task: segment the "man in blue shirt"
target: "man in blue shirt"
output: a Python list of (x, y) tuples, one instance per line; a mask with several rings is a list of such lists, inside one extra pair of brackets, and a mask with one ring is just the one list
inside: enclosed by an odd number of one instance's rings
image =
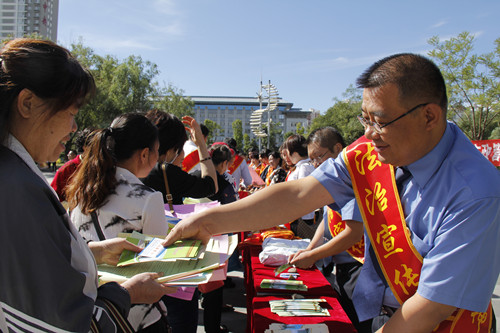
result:
[[(377, 264), (366, 260), (353, 297), (361, 321), (378, 315), (382, 307), (398, 308), (379, 332), (430, 332), (458, 308), (480, 312), (486, 311), (500, 271), (500, 174), (479, 152), (455, 125), (446, 121), (447, 99), (445, 84), (439, 69), (425, 57), (411, 54), (399, 54), (377, 61), (358, 80), (358, 86), (363, 89), (362, 115), (358, 118), (365, 127), (365, 135), (371, 142), (380, 162), (406, 168), (412, 173), (400, 191), (402, 208), (410, 233), (412, 243), (423, 258), (423, 263), (417, 292), (400, 306), (382, 279), (373, 279), (373, 273), (368, 280), (373, 293), (365, 290), (357, 291), (365, 271), (377, 271)], [(211, 210), (184, 221), (166, 239), (167, 244), (180, 237), (194, 237), (206, 240), (212, 234), (241, 230), (252, 230), (286, 222), (312, 209), (335, 202), (340, 208), (354, 198), (351, 178), (342, 157), (326, 162), (309, 177), (261, 191), (238, 203)]]

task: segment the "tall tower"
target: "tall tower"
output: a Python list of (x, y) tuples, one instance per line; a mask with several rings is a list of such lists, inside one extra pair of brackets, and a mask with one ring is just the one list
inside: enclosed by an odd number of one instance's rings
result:
[(57, 43), (57, 28), (59, 0), (0, 0), (0, 38), (3, 39), (11, 37), (22, 37), (25, 35), (36, 33)]

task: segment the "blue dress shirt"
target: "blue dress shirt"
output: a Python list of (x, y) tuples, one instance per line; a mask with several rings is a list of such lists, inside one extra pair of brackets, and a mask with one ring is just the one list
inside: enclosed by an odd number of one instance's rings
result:
[[(413, 176), (402, 190), (401, 199), (406, 222), (411, 232), (412, 242), (424, 259), (417, 294), (432, 301), (474, 311), (485, 312), (492, 295), (500, 270), (500, 173), (475, 147), (456, 125), (448, 123), (445, 133), (434, 149), (417, 161), (407, 166)], [(312, 174), (329, 192), (339, 206), (347, 205), (354, 196), (350, 176), (341, 155), (336, 159), (325, 162)], [(398, 304), (389, 289), (385, 289), (384, 304), (393, 306)], [(380, 285), (381, 281), (372, 281), (374, 285)], [(363, 271), (357, 284), (362, 281)], [(378, 306), (372, 313), (380, 311)]]

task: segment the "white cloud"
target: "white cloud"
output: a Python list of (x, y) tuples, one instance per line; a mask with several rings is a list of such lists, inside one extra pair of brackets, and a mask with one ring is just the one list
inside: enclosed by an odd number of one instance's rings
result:
[(93, 48), (103, 50), (106, 52), (114, 53), (115, 52), (126, 49), (131, 50), (152, 50), (159, 49), (152, 44), (145, 41), (140, 41), (136, 39), (132, 38), (125, 39), (121, 39), (108, 36), (96, 35), (86, 35), (82, 38), (84, 38), (85, 44), (87, 44)]
[(442, 26), (443, 26), (448, 23), (447, 20), (442, 20), (440, 21), (430, 27), (433, 29), (438, 28)]

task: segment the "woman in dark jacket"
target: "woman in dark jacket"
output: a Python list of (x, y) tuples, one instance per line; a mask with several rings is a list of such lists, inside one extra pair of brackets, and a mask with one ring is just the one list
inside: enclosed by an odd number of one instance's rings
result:
[[(172, 198), (171, 203), (177, 205), (183, 204), (183, 197), (204, 198), (212, 195), (218, 191), (216, 172), (207, 149), (206, 144), (199, 125), (193, 117), (184, 117), (182, 122), (174, 115), (158, 110), (151, 110), (145, 116), (158, 128), (159, 142), (159, 161), (146, 178), (142, 179), (144, 184), (163, 193), (164, 203), (168, 203), (167, 191), (163, 169), (165, 169), (166, 180), (168, 184), (168, 191)], [(191, 300), (184, 300), (172, 297), (165, 297), (161, 300), (167, 305), (167, 317), (173, 333), (195, 333), (197, 329), (198, 317), (198, 292), (196, 291)], [(190, 131), (192, 140), (197, 145), (201, 168), (201, 173), (190, 174), (182, 170), (181, 165), (184, 156), (183, 147), (187, 139), (186, 129)]]
[[(162, 167), (165, 167), (170, 194), (172, 195), (172, 203), (177, 205), (182, 204), (184, 197), (201, 198), (210, 196), (217, 192), (217, 183), (216, 172), (207, 149), (206, 144), (199, 125), (193, 117), (184, 117), (182, 122), (174, 115), (158, 110), (151, 110), (145, 116), (158, 127), (160, 144), (159, 151), (159, 161), (147, 177), (142, 180), (144, 184), (164, 194), (164, 202), (167, 203), (166, 197), (167, 193), (163, 173)], [(183, 147), (187, 139), (186, 129), (190, 131), (192, 139), (198, 147), (201, 169), (201, 173), (190, 174), (182, 170), (180, 166), (184, 157)]]

